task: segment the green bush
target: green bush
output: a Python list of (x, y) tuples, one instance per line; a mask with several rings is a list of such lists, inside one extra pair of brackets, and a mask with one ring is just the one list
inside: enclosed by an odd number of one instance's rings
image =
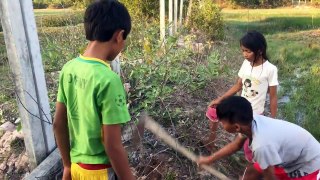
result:
[(72, 6), (76, 8), (80, 8), (83, 9), (89, 5), (90, 3), (94, 1), (95, 0), (33, 0), (34, 9), (39, 9), (50, 8), (55, 9), (68, 8)]
[(82, 23), (83, 23), (83, 14), (81, 13), (71, 13), (73, 14), (63, 15), (53, 15), (39, 16), (36, 18), (36, 22), (38, 27), (58, 27), (72, 25), (76, 25)]
[(222, 4), (228, 4), (232, 6), (239, 6), (251, 8), (258, 8), (256, 7), (263, 8), (269, 8), (282, 6), (291, 5), (289, 4), (293, 1), (289, 0), (221, 0), (215, 0), (213, 1), (218, 2)]
[(56, 27), (48, 27), (38, 28), (38, 31), (40, 43), (42, 58), (44, 64), (45, 72), (52, 72), (61, 70), (62, 66), (68, 61), (78, 56), (83, 48), (86, 46), (86, 40), (83, 33), (83, 27), (80, 25), (76, 26)]
[(204, 32), (212, 39), (222, 39), (224, 36), (224, 26), (221, 11), (217, 5), (212, 2), (212, 0), (203, 0), (201, 1), (195, 1), (192, 8), (192, 13), (190, 18), (190, 22), (188, 26), (191, 28), (195, 28), (200, 30)]
[(85, 9), (88, 5), (94, 1), (95, 0), (71, 0), (73, 3), (73, 7), (76, 8), (81, 9)]
[(157, 21), (148, 22), (142, 20), (134, 22), (133, 30), (128, 39), (126, 49), (122, 54), (122, 69), (124, 81), (131, 84), (131, 89), (128, 95), (129, 100), (133, 117), (142, 111), (146, 111), (155, 118), (159, 118), (163, 124), (167, 124), (172, 121), (176, 122), (183, 113), (172, 106), (169, 109), (167, 106), (172, 100), (177, 92), (182, 90), (185, 92), (191, 93), (202, 88), (211, 80), (219, 75), (220, 56), (218, 52), (214, 52), (209, 55), (201, 54), (201, 60), (194, 60), (200, 55), (194, 52), (191, 45), (197, 37), (189, 35), (183, 37), (184, 46), (177, 46), (178, 37), (168, 37), (165, 46), (165, 50), (161, 48), (161, 43), (159, 40), (159, 26)]
[(148, 17), (158, 18), (159, 14), (159, 1), (143, 0), (120, 0), (128, 9), (129, 12), (132, 17), (135, 18), (141, 17), (141, 15)]
[(320, 6), (320, 0), (314, 0), (312, 1), (313, 5), (318, 6)]
[[(204, 61), (200, 63), (193, 60), (197, 57), (193, 52), (187, 49), (174, 47), (176, 40), (172, 38), (171, 46), (168, 42), (167, 47), (166, 54), (156, 53), (150, 57), (146, 57), (141, 59), (128, 59), (124, 61), (123, 71), (126, 77), (125, 82), (130, 82), (132, 89), (129, 94), (129, 100), (131, 103), (131, 112), (135, 115), (142, 111), (148, 111), (153, 117), (161, 119), (163, 124), (168, 124), (173, 118), (175, 123), (183, 113), (175, 108), (167, 108), (166, 103), (170, 102), (175, 96), (174, 94), (182, 90), (188, 94), (205, 87), (208, 82), (219, 75), (218, 70), (215, 65), (219, 62), (219, 55), (212, 55), (206, 59), (211, 62)], [(159, 51), (159, 46), (152, 48), (152, 51)]]
[(57, 9), (66, 8), (70, 7), (74, 5), (74, 1), (76, 0), (33, 0), (33, 5), (34, 9), (43, 9), (48, 8)]
[(36, 9), (46, 9), (49, 5), (47, 3), (37, 2), (33, 2), (33, 8)]

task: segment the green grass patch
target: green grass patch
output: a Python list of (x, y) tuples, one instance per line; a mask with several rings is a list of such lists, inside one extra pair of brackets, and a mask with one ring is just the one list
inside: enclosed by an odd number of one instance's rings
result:
[(257, 30), (265, 34), (273, 34), (283, 32), (293, 32), (303, 30), (315, 29), (320, 27), (320, 13), (319, 9), (303, 9), (305, 10), (297, 9), (265, 9), (253, 10), (223, 10), (223, 16), (225, 21), (228, 26), (234, 27), (244, 32), (248, 30)]
[(34, 12), (35, 16), (37, 17), (37, 16), (56, 15), (66, 15), (76, 12), (75, 10), (69, 9), (35, 9)]

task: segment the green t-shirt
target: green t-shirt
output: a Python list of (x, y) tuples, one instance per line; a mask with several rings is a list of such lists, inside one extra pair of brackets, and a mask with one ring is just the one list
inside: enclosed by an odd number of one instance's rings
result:
[(67, 108), (68, 123), (70, 140), (70, 154), (72, 163), (101, 164), (109, 164), (109, 159), (106, 155), (102, 137), (102, 125), (122, 124), (127, 122), (131, 119), (126, 104), (125, 92), (119, 75), (112, 71), (109, 64), (99, 59), (80, 56), (72, 60), (65, 64), (60, 74), (57, 101), (65, 104)]

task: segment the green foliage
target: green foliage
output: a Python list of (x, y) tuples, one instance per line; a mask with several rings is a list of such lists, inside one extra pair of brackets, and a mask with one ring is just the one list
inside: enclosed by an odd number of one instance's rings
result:
[(63, 65), (68, 61), (76, 57), (80, 54), (81, 49), (86, 46), (86, 41), (83, 32), (82, 26), (69, 26), (67, 27), (41, 28), (39, 31), (42, 59), (44, 63), (44, 67), (46, 72), (60, 71)]
[(232, 3), (246, 7), (276, 7), (285, 5), (290, 1), (288, 0), (231, 0)]
[(194, 1), (194, 3), (192, 9), (192, 14), (190, 18), (190, 22), (189, 27), (192, 28), (196, 28), (204, 32), (212, 39), (222, 39), (224, 36), (224, 32), (223, 28), (224, 28), (222, 17), (219, 7), (210, 0), (204, 0), (200, 1)]
[(74, 1), (76, 0), (33, 0), (33, 5), (35, 9), (51, 8), (58, 9), (62, 8), (66, 8), (70, 7), (74, 5)]
[(176, 172), (170, 171), (166, 173), (164, 177), (164, 180), (176, 180), (177, 179), (177, 175), (174, 173)]
[(91, 3), (95, 1), (93, 0), (69, 0), (73, 2), (73, 7), (80, 9), (85, 9), (85, 7), (86, 7)]
[[(175, 97), (174, 93), (178, 91), (183, 91), (187, 93), (191, 93), (199, 88), (203, 88), (208, 81), (216, 77), (219, 73), (219, 69), (220, 57), (218, 52), (214, 52), (208, 56), (202, 55), (204, 58), (202, 61), (196, 60), (198, 55), (191, 49), (189, 44), (195, 40), (193, 36), (185, 36), (183, 40), (186, 46), (177, 47), (177, 37), (168, 37), (167, 42), (163, 50), (161, 47), (161, 42), (159, 42), (159, 32), (158, 23), (149, 23), (144, 20), (139, 22), (135, 22), (136, 26), (133, 30), (129, 37), (127, 47), (123, 54), (123, 63), (124, 82), (129, 82), (132, 88), (129, 94), (129, 99), (131, 106), (131, 112), (135, 115), (143, 110), (147, 111), (156, 118), (161, 118), (163, 123), (169, 123), (183, 113), (181, 110), (174, 108), (168, 108), (166, 104)], [(144, 29), (142, 32), (140, 29)]]
[(39, 2), (33, 2), (33, 8), (36, 9), (44, 9), (48, 7), (49, 5), (47, 3)]
[(138, 20), (141, 16), (145, 16), (151, 18), (158, 18), (159, 14), (159, 10), (160, 6), (159, 5), (159, 1), (141, 0), (120, 0), (120, 2), (121, 2), (127, 7), (130, 14), (133, 18)]
[(86, 7), (92, 2), (95, 0), (33, 0), (33, 5), (35, 9), (51, 8), (56, 9), (64, 8), (68, 8), (72, 6), (76, 8), (82, 9)]
[(282, 6), (289, 5), (291, 2), (291, 0), (221, 0), (223, 1), (219, 0), (215, 0), (215, 2), (220, 2), (218, 3), (228, 4), (235, 7), (239, 6), (243, 7), (256, 8), (269, 8)]

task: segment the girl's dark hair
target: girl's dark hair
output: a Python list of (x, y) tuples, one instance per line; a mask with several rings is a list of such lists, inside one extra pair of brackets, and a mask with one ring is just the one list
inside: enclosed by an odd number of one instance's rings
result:
[(131, 29), (131, 18), (126, 7), (121, 3), (115, 0), (97, 0), (88, 6), (85, 12), (84, 20), (84, 24), (86, 36), (86, 39), (90, 41), (94, 41), (96, 40), (101, 42), (105, 42), (110, 40), (115, 32), (118, 30), (124, 30), (124, 38), (125, 40)]
[(249, 49), (254, 53), (255, 57), (253, 64), (254, 64), (257, 59), (260, 55), (266, 60), (269, 60), (266, 52), (267, 50), (267, 43), (265, 38), (260, 32), (256, 31), (252, 30), (254, 31), (248, 31), (240, 40), (240, 45), (241, 45)]
[(223, 120), (227, 121), (232, 124), (237, 123), (244, 125), (248, 125), (252, 122), (253, 118), (253, 112), (252, 107), (249, 101), (243, 97), (239, 96), (231, 96), (221, 101), (221, 102), (217, 107), (217, 116), (219, 120)]

